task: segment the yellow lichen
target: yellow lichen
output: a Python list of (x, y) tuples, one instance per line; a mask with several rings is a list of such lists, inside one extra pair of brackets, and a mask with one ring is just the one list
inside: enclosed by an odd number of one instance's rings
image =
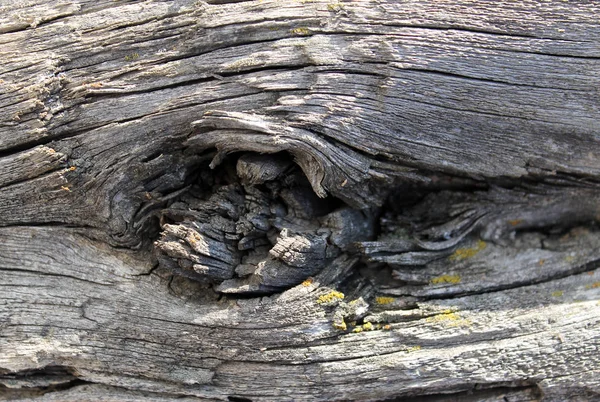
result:
[(416, 346), (409, 347), (407, 350), (408, 353), (416, 351), (421, 350), (422, 347), (418, 345), (414, 345)]
[(327, 9), (332, 12), (336, 12), (344, 9), (344, 4), (340, 2), (336, 3), (330, 3), (327, 5)]
[(572, 255), (567, 255), (564, 259), (565, 261), (569, 263), (574, 261), (575, 259), (576, 258)]
[(376, 304), (383, 305), (385, 305), (393, 303), (395, 300), (395, 298), (391, 297), (386, 297), (380, 296), (382, 297), (377, 297), (375, 300)]
[(137, 52), (135, 53), (131, 53), (133, 54), (127, 55), (125, 57), (125, 61), (132, 61), (138, 59), (140, 57), (138, 53)]
[(586, 285), (585, 289), (591, 289), (600, 288), (600, 282), (594, 282), (594, 283)]
[(450, 261), (458, 261), (467, 259), (473, 257), (481, 251), (485, 249), (487, 245), (486, 242), (480, 239), (474, 247), (457, 249), (454, 253), (449, 256)]
[(559, 291), (555, 291), (552, 293), (552, 297), (562, 297), (564, 293), (563, 291), (557, 290)]
[(467, 326), (471, 325), (471, 321), (463, 318), (456, 313), (449, 310), (444, 310), (439, 314), (427, 318), (426, 321), (430, 323), (443, 323), (451, 327), (463, 326)]
[(333, 327), (339, 330), (343, 330), (343, 331), (347, 330), (347, 325), (343, 319), (341, 322), (342, 323), (333, 323)]
[(310, 30), (308, 28), (304, 27), (297, 27), (299, 28), (295, 28), (290, 31), (292, 34), (299, 35), (308, 35), (310, 34)]
[(459, 275), (442, 275), (431, 280), (431, 284), (442, 284), (447, 283), (452, 284), (456, 284), (461, 282), (461, 279)]
[(429, 316), (426, 320), (427, 322), (434, 323), (446, 321), (455, 321), (460, 319), (459, 315), (455, 313), (447, 313), (443, 312), (443, 313), (430, 317)]
[(355, 328), (351, 331), (354, 333), (360, 333), (366, 331), (386, 330), (390, 330), (391, 329), (391, 325), (387, 324), (380, 324), (378, 323), (374, 324), (370, 322), (367, 322), (361, 325), (354, 327), (355, 322), (351, 323), (351, 325)]
[(338, 291), (334, 290), (326, 294), (322, 295), (317, 299), (317, 303), (322, 304), (330, 303), (335, 302), (339, 300), (341, 300), (345, 297), (344, 294)]

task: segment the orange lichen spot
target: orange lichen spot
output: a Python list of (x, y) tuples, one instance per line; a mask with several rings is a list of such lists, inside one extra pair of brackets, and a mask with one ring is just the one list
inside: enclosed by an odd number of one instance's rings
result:
[(459, 275), (442, 275), (431, 280), (431, 284), (442, 284), (446, 283), (451, 284), (457, 284), (461, 282), (461, 279)]
[(49, 148), (48, 147), (47, 152), (52, 155), (56, 154), (56, 152), (53, 148)]
[(100, 82), (96, 82), (98, 83), (93, 83), (89, 84), (89, 87), (94, 88), (100, 88), (102, 87), (102, 83)]
[(317, 303), (320, 304), (326, 304), (334, 302), (341, 300), (345, 297), (343, 293), (334, 290), (326, 294), (322, 295), (317, 299)]
[(593, 289), (600, 288), (600, 282), (594, 282), (594, 283), (586, 285), (585, 288), (588, 289)]
[(314, 281), (312, 277), (310, 277), (308, 278), (301, 283), (302, 286), (306, 287), (310, 286), (313, 282)]
[(391, 325), (387, 324), (383, 326), (382, 329), (385, 330), (391, 330)]
[(540, 259), (538, 262), (539, 266), (543, 266), (545, 263), (545, 259)]
[(487, 245), (486, 242), (480, 239), (474, 247), (466, 248), (461, 248), (457, 249), (454, 253), (449, 256), (449, 259), (453, 261), (458, 261), (467, 259), (473, 257), (481, 251), (485, 249)]
[(297, 27), (299, 28), (295, 28), (290, 31), (292, 34), (299, 35), (308, 35), (310, 34), (310, 30), (308, 28), (304, 27)]
[(564, 293), (563, 291), (559, 290), (558, 291), (554, 291), (551, 295), (553, 296), (551, 297), (562, 297)]
[(395, 298), (391, 297), (386, 297), (380, 296), (382, 297), (376, 297), (375, 302), (380, 305), (385, 305), (393, 303), (395, 300)]
[(70, 166), (68, 170), (71, 171), (75, 171), (76, 169), (76, 167), (74, 166)]
[(61, 186), (61, 189), (65, 191), (71, 192), (70, 188), (66, 186)]
[(516, 219), (512, 220), (509, 220), (508, 223), (512, 226), (516, 226), (523, 222), (523, 220), (521, 219)]

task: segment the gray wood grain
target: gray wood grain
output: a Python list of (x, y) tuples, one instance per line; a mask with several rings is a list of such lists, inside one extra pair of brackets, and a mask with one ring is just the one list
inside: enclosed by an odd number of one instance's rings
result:
[[(337, 329), (331, 324), (339, 301), (329, 296), (336, 285), (320, 283), (319, 278), (275, 296), (258, 299), (220, 300), (205, 287), (169, 282), (169, 276), (157, 270), (148, 276), (143, 265), (128, 252), (117, 252), (98, 242), (90, 241), (63, 228), (12, 228), (1, 230), (2, 285), (5, 303), (1, 306), (2, 328), (2, 371), (15, 373), (52, 366), (65, 367), (80, 380), (135, 390), (221, 399), (233, 394), (263, 400), (366, 399), (466, 391), (479, 387), (536, 386), (552, 400), (553, 392), (563, 392), (564, 374), (581, 375), (584, 387), (572, 385), (574, 393), (594, 390), (598, 380), (592, 374), (598, 363), (599, 272), (594, 270), (540, 283), (468, 296), (422, 300), (407, 308), (408, 296), (373, 295), (367, 298), (369, 313), (387, 319), (379, 330), (376, 318), (368, 325)], [(12, 383), (5, 374), (1, 382), (10, 387)], [(489, 275), (489, 284), (502, 280)], [(427, 284), (423, 287), (434, 289), (441, 285)], [(6, 255), (21, 256), (18, 262)]]
[[(73, 1), (19, 0), (0, 3), (0, 399), (43, 400), (324, 400), (531, 401), (594, 400), (600, 398), (598, 347), (600, 341), (599, 216), (600, 48), (600, 8), (594, 2), (524, 1), (519, 2), (263, 0), (241, 1)], [(186, 249), (185, 259), (171, 250), (157, 260), (158, 238), (181, 246), (194, 222), (207, 223), (201, 236), (215, 236), (221, 200), (208, 208), (203, 203), (234, 175), (250, 200), (272, 180), (292, 188), (280, 175), (292, 165), (308, 180), (301, 193), (271, 191), (269, 203), (285, 203), (286, 213), (271, 212), (234, 221), (242, 225), (218, 282), (197, 282), (172, 274), (173, 261), (216, 257), (211, 251)], [(282, 262), (274, 285), (261, 297), (239, 297), (224, 290), (268, 283), (253, 269), (260, 259), (244, 258), (268, 236), (256, 234), (266, 221), (278, 233), (263, 252)], [(203, 180), (214, 180), (190, 205), (193, 187)], [(321, 201), (333, 203), (326, 212), (312, 213)], [(185, 203), (188, 221), (172, 216)], [(318, 243), (317, 230), (330, 231)], [(210, 250), (225, 246), (216, 240)]]

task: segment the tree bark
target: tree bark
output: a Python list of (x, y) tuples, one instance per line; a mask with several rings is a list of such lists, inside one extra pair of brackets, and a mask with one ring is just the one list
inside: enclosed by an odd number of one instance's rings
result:
[(600, 97), (600, 8), (592, 2), (532, 1), (509, 2), (272, 0), (78, 1), (17, 0), (0, 4), (0, 398), (31, 400), (277, 400), (551, 401), (600, 399), (600, 229)]

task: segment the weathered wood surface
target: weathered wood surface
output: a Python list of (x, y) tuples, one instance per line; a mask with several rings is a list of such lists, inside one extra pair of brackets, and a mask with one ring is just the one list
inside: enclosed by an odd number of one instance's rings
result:
[[(0, 397), (30, 400), (276, 400), (379, 400), (405, 397), (475, 401), (592, 400), (600, 398), (600, 253), (599, 160), (600, 8), (592, 2), (348, 1), (74, 1), (0, 1)], [(199, 282), (172, 275), (169, 269), (197, 278)], [(261, 159), (252, 153), (279, 154)]]

